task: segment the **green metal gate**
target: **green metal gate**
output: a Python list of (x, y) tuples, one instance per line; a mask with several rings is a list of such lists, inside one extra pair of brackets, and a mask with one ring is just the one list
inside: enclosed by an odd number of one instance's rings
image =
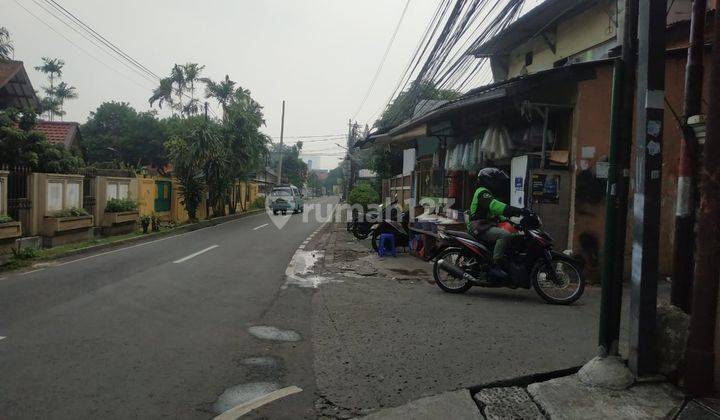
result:
[(165, 212), (170, 211), (171, 207), (172, 187), (172, 183), (169, 181), (155, 181), (157, 192), (156, 198), (154, 202), (154, 212)]

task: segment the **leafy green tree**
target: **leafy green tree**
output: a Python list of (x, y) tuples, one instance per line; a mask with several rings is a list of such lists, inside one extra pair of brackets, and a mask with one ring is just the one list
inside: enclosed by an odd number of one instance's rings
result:
[(165, 128), (164, 121), (160, 121), (150, 112), (138, 112), (127, 103), (123, 102), (104, 102), (95, 111), (90, 113), (88, 120), (82, 127), (81, 149), (89, 164), (97, 164), (101, 166), (128, 167), (136, 168), (147, 165), (159, 168), (164, 167), (168, 162), (163, 143), (166, 139), (180, 132), (171, 132)]
[(195, 97), (195, 85), (201, 80), (200, 75), (206, 66), (196, 63), (189, 63), (179, 67), (181, 67), (185, 85), (189, 91), (190, 98), (187, 103), (183, 108), (186, 115), (197, 115), (199, 108), (199, 102)]
[(42, 57), (43, 64), (35, 67), (35, 70), (45, 73), (48, 77), (49, 85), (42, 88), (46, 95), (41, 100), (41, 107), (43, 112), (47, 112), (50, 121), (53, 121), (55, 116), (63, 117), (66, 113), (63, 108), (66, 100), (78, 98), (77, 89), (63, 81), (55, 86), (56, 79), (62, 78), (62, 73), (65, 63), (62, 59), (55, 58)]
[(206, 84), (206, 90), (205, 97), (215, 99), (221, 107), (223, 111), (223, 122), (226, 118), (227, 107), (234, 95), (236, 82), (230, 80), (228, 75), (226, 75), (224, 80), (219, 82), (215, 82), (208, 78), (200, 79)]
[(10, 34), (8, 30), (4, 27), (0, 27), (0, 60), (11, 60), (14, 52), (14, 47), (12, 42), (10, 38)]
[(380, 202), (380, 196), (373, 186), (368, 183), (362, 182), (355, 185), (348, 196), (347, 204), (353, 205), (358, 204), (362, 206), (364, 210), (367, 210), (369, 204), (375, 204)]
[(283, 158), (282, 173), (283, 178), (287, 178), (288, 182), (297, 186), (303, 186), (307, 177), (307, 164), (299, 157), (302, 149), (302, 142), (298, 142), (291, 146), (283, 144), (282, 149), (278, 143), (273, 144), (270, 151), (271, 161), (273, 167), (277, 167), (280, 154), (282, 153)]
[[(260, 128), (265, 124), (262, 108), (251, 96), (250, 91), (241, 88), (236, 90), (225, 107), (224, 115), (223, 134), (229, 154), (229, 174), (235, 180), (246, 181), (249, 173), (259, 167), (267, 154), (267, 146), (270, 142), (269, 137), (261, 132)], [(229, 203), (232, 212), (236, 206), (235, 199), (238, 194), (230, 194)]]
[(339, 166), (331, 170), (330, 170), (324, 182), (324, 186), (328, 192), (328, 193), (332, 193), (333, 189), (333, 186), (339, 183), (344, 184), (344, 176), (342, 166)]
[(192, 139), (189, 140), (179, 136), (174, 136), (164, 143), (169, 156), (173, 163), (173, 172), (180, 185), (179, 192), (181, 198), (181, 202), (185, 207), (188, 213), (190, 220), (197, 221), (197, 210), (202, 200), (205, 182), (202, 165), (193, 155), (189, 143)]
[(53, 121), (56, 114), (61, 111), (61, 103), (55, 95), (55, 79), (61, 77), (63, 68), (65, 66), (65, 62), (58, 58), (54, 58), (42, 57), (42, 64), (33, 68), (38, 71), (47, 75), (49, 82), (49, 86), (43, 88), (47, 96), (41, 100), (41, 104), (48, 108), (43, 110), (48, 113), (50, 121)]
[(309, 189), (313, 191), (314, 195), (319, 195), (321, 191), (322, 185), (320, 181), (317, 173), (313, 171), (310, 171), (307, 178), (307, 185)]
[(149, 99), (150, 106), (153, 106), (157, 101), (159, 108), (162, 108), (163, 103), (166, 103), (173, 107), (173, 79), (167, 77), (160, 80), (159, 86), (153, 90), (151, 97)]
[(31, 110), (26, 110), (22, 112), (11, 108), (0, 111), (0, 162), (9, 166), (28, 166), (34, 171), (56, 173), (71, 172), (84, 166), (83, 159), (60, 145), (50, 143), (44, 134), (35, 130), (36, 114)]
[(460, 92), (447, 89), (438, 89), (433, 82), (427, 81), (414, 81), (408, 89), (400, 93), (389, 105), (375, 123), (374, 126), (380, 132), (386, 132), (407, 120), (411, 118), (417, 105), (424, 100), (452, 100), (458, 98), (461, 94)]
[(55, 88), (47, 92), (50, 97), (54, 99), (54, 104), (56, 104), (55, 114), (62, 118), (66, 113), (64, 110), (64, 104), (66, 100), (70, 99), (74, 99), (78, 97), (77, 91), (75, 87), (69, 85), (63, 81), (58, 84)]

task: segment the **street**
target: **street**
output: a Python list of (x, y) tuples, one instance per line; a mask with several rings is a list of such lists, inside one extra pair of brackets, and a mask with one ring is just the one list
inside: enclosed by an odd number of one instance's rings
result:
[[(0, 410), (5, 418), (210, 418), (241, 403), (283, 387), (297, 386), (304, 390), (251, 412), (253, 418), (315, 418), (320, 415), (341, 418), (366, 414), (378, 408), (396, 406), (424, 396), (533, 373), (563, 369), (579, 365), (594, 356), (599, 290), (590, 287), (580, 302), (568, 307), (547, 305), (532, 291), (474, 289), (464, 295), (450, 295), (430, 283), (430, 265), (407, 256), (379, 261), (364, 242), (355, 241), (338, 222), (322, 227), (313, 215), (318, 203), (324, 216), (337, 198), (324, 198), (307, 204), (308, 223), (303, 223), (303, 215), (271, 216), (288, 222), (279, 231), (264, 213), (199, 230), (89, 255), (68, 258), (25, 271), (6, 274), (0, 282), (0, 354)], [(298, 247), (317, 254), (321, 260), (304, 271), (323, 281), (297, 286), (285, 279), (285, 268)]]
[[(264, 213), (232, 222), (93, 256), (74, 257), (39, 271), (6, 275), (0, 282), (0, 337), (0, 408), (1, 418), (213, 418), (213, 405), (225, 389), (249, 382), (280, 382), (301, 387), (304, 391), (283, 400), (282, 412), (311, 416), (314, 383), (310, 341), (310, 297), (307, 291), (293, 288), (280, 292), (286, 264), (299, 244), (320, 225), (312, 216), (309, 223), (301, 223), (302, 215), (272, 217), (292, 219), (280, 232), (272, 223), (259, 229), (253, 229), (269, 222)], [(247, 330), (259, 324), (294, 330), (304, 338), (297, 342), (280, 342), (256, 339)], [(278, 363), (258, 366), (243, 360), (257, 356), (272, 357)], [(218, 246), (184, 261), (190, 255), (213, 246)]]

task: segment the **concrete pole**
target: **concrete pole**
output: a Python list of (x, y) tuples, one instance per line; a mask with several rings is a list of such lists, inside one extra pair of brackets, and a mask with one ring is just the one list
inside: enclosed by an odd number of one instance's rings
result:
[(279, 155), (278, 167), (277, 176), (277, 185), (282, 184), (282, 174), (283, 152), (283, 146), (284, 126), (285, 104), (285, 99), (282, 103), (281, 126), (280, 140)]
[(687, 118), (701, 113), (703, 74), (703, 55), (706, 0), (693, 0), (690, 30), (690, 40), (685, 75), (683, 113), (683, 139), (681, 143), (678, 171), (675, 226), (675, 234), (673, 246), (673, 268), (671, 290), (671, 303), (687, 313), (691, 310), (691, 293), (693, 278), (694, 234), (696, 191), (696, 163), (698, 159), (698, 143), (693, 130), (687, 126)]
[[(720, 117), (720, 54), (714, 52), (711, 56), (712, 64), (709, 85), (709, 100), (705, 141), (700, 183), (701, 197), (696, 246), (697, 250), (695, 264), (692, 309), (686, 358), (685, 386), (692, 395), (706, 394), (713, 391), (715, 356), (714, 346), (718, 295), (718, 284), (720, 273), (720, 200)], [(716, 13), (712, 46), (720, 45), (720, 14)]]
[(636, 146), (635, 185), (633, 213), (633, 240), (630, 315), (630, 342), (629, 367), (637, 378), (656, 373), (656, 315), (657, 295), (661, 192), (662, 141), (664, 124), (664, 111), (666, 2), (659, 0), (640, 1), (638, 24), (638, 37), (639, 41), (636, 92)]

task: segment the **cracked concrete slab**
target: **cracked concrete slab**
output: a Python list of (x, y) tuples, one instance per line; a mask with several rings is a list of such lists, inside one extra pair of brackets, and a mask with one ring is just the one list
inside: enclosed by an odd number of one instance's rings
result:
[(502, 387), (498, 388), (490, 388), (484, 389), (475, 394), (474, 398), (482, 408), (483, 414), (487, 420), (520, 419), (527, 420), (543, 420), (545, 418), (526, 390), (520, 387)]
[(529, 385), (528, 392), (550, 419), (619, 419), (623, 418), (642, 419), (648, 419), (671, 418), (682, 403), (683, 395), (678, 389), (667, 383), (641, 383), (624, 390), (612, 390), (596, 387), (590, 387), (582, 383), (576, 375), (572, 375)]
[(481, 420), (482, 417), (468, 390), (458, 390), (415, 400), (401, 406), (392, 408), (384, 409), (362, 418), (368, 420), (402, 420), (406, 419), (421, 420), (453, 419), (456, 420)]

